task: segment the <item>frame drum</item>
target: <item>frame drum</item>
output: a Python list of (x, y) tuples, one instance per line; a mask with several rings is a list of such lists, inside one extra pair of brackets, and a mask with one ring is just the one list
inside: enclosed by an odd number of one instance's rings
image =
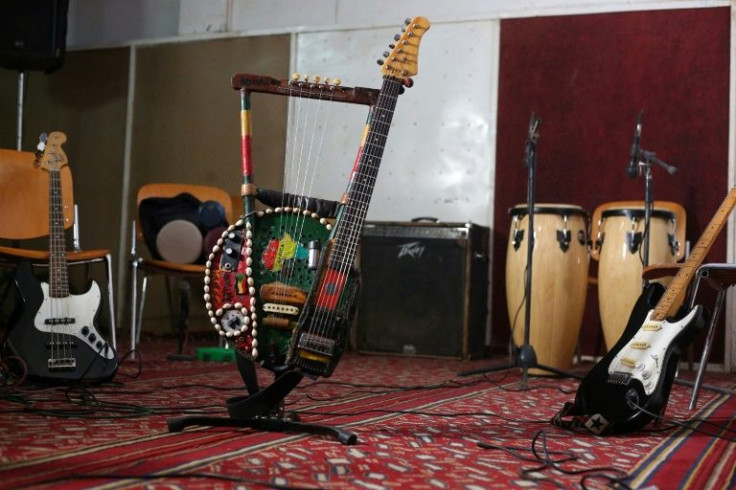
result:
[[(564, 370), (571, 367), (585, 306), (589, 262), (588, 245), (588, 213), (579, 206), (560, 204), (539, 204), (534, 206), (534, 245), (532, 259), (532, 285), (529, 342), (534, 349), (538, 364)], [(513, 340), (517, 347), (523, 346), (526, 321), (525, 303), (525, 281), (527, 261), (528, 233), (528, 206), (518, 205), (508, 210), (512, 220), (506, 260), (506, 281), (507, 305)], [(529, 369), (531, 374), (551, 374), (541, 369)]]
[[(642, 292), (643, 250), (645, 210), (643, 201), (624, 201), (602, 204), (593, 213), (592, 235), (595, 239), (590, 255), (598, 262), (598, 293), (601, 323), (607, 350), (611, 349), (621, 336), (627, 324), (634, 305)], [(654, 201), (650, 225), (649, 258), (648, 265), (675, 263), (683, 257), (685, 234), (685, 211), (679, 204), (665, 201)], [(657, 280), (667, 287), (672, 278)]]

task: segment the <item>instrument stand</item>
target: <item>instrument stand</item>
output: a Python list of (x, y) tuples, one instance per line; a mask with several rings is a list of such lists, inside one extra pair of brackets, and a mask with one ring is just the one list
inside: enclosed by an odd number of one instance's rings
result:
[(582, 379), (582, 377), (553, 367), (539, 364), (533, 347), (530, 343), (530, 334), (531, 326), (530, 322), (532, 295), (532, 274), (534, 243), (534, 225), (536, 154), (536, 142), (538, 137), (537, 128), (541, 120), (532, 113), (529, 128), (525, 151), (524, 164), (528, 170), (527, 197), (528, 225), (527, 256), (527, 265), (525, 271), (525, 316), (523, 344), (518, 348), (516, 362), (503, 365), (460, 372), (457, 376), (463, 376), (505, 370), (515, 367), (522, 368), (522, 379), (521, 384), (523, 390), (527, 388), (528, 370), (532, 368), (549, 372), (564, 377), (573, 377)]
[(285, 415), (283, 409), (285, 396), (302, 380), (303, 374), (286, 368), (277, 373), (274, 382), (263, 390), (259, 390), (254, 362), (245, 359), (241, 354), (236, 354), (238, 370), (250, 395), (233, 397), (227, 400), (229, 417), (194, 416), (172, 419), (167, 422), (169, 432), (180, 432), (188, 426), (245, 427), (261, 431), (280, 432), (290, 432), (330, 436), (335, 438), (344, 445), (354, 445), (357, 441), (357, 435), (334, 426), (298, 422), (293, 414)]

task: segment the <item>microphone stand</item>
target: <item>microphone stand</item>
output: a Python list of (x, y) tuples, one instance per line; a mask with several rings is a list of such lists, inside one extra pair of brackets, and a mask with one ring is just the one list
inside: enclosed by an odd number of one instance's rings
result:
[(533, 255), (535, 238), (534, 220), (535, 210), (535, 178), (537, 158), (536, 153), (536, 147), (538, 136), (537, 129), (542, 119), (536, 117), (532, 111), (529, 126), (529, 131), (525, 146), (524, 165), (528, 170), (527, 194), (528, 230), (527, 253), (527, 263), (525, 271), (525, 315), (523, 344), (518, 348), (516, 362), (497, 366), (460, 372), (457, 376), (465, 376), (508, 369), (512, 367), (520, 367), (522, 371), (521, 387), (526, 390), (529, 368), (535, 368), (565, 377), (580, 377), (553, 367), (539, 364), (533, 347), (530, 343), (532, 290)]
[[(671, 176), (677, 172), (677, 168), (668, 164), (656, 157), (655, 153), (642, 149), (637, 148), (636, 156), (637, 164), (639, 167), (639, 172), (645, 177), (645, 194), (644, 205), (645, 215), (642, 264), (646, 268), (649, 264), (650, 236), (650, 223), (653, 209), (652, 174), (652, 164), (657, 164), (666, 170)], [(647, 286), (647, 281), (643, 278), (643, 286)]]

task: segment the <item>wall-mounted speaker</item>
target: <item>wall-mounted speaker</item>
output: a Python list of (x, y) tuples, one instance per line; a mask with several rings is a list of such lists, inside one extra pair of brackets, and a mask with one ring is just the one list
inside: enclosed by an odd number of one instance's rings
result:
[(359, 255), (362, 282), (356, 324), (355, 347), (359, 352), (391, 353), (438, 357), (477, 358), (484, 354), (488, 318), (489, 266), (489, 229), (478, 225), (457, 223), (406, 222), (368, 222), (364, 228)]
[(68, 0), (1, 0), (0, 5), (0, 67), (19, 71), (38, 70), (49, 73), (61, 67), (64, 59), (66, 44)]

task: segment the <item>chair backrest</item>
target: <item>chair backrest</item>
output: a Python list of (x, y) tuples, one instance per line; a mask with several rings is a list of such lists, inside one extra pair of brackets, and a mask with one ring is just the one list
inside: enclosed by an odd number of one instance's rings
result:
[[(0, 238), (12, 240), (23, 240), (47, 236), (50, 230), (49, 213), (49, 173), (38, 165), (34, 153), (14, 150), (0, 149), (0, 212), (3, 216), (0, 220)], [(65, 165), (60, 169), (64, 225), (65, 230), (74, 224), (74, 203), (72, 175), (69, 165)]]
[[(201, 201), (215, 201), (221, 204), (225, 211), (225, 216), (230, 220), (233, 214), (233, 209), (232, 200), (230, 194), (224, 190), (213, 186), (189, 184), (167, 183), (153, 183), (144, 185), (138, 190), (137, 201), (137, 209), (139, 209), (141, 203), (144, 199), (158, 197), (174, 197), (183, 193), (188, 193), (195, 197)], [(136, 211), (137, 218), (136, 223), (136, 233), (138, 240), (144, 241), (140, 217)]]

